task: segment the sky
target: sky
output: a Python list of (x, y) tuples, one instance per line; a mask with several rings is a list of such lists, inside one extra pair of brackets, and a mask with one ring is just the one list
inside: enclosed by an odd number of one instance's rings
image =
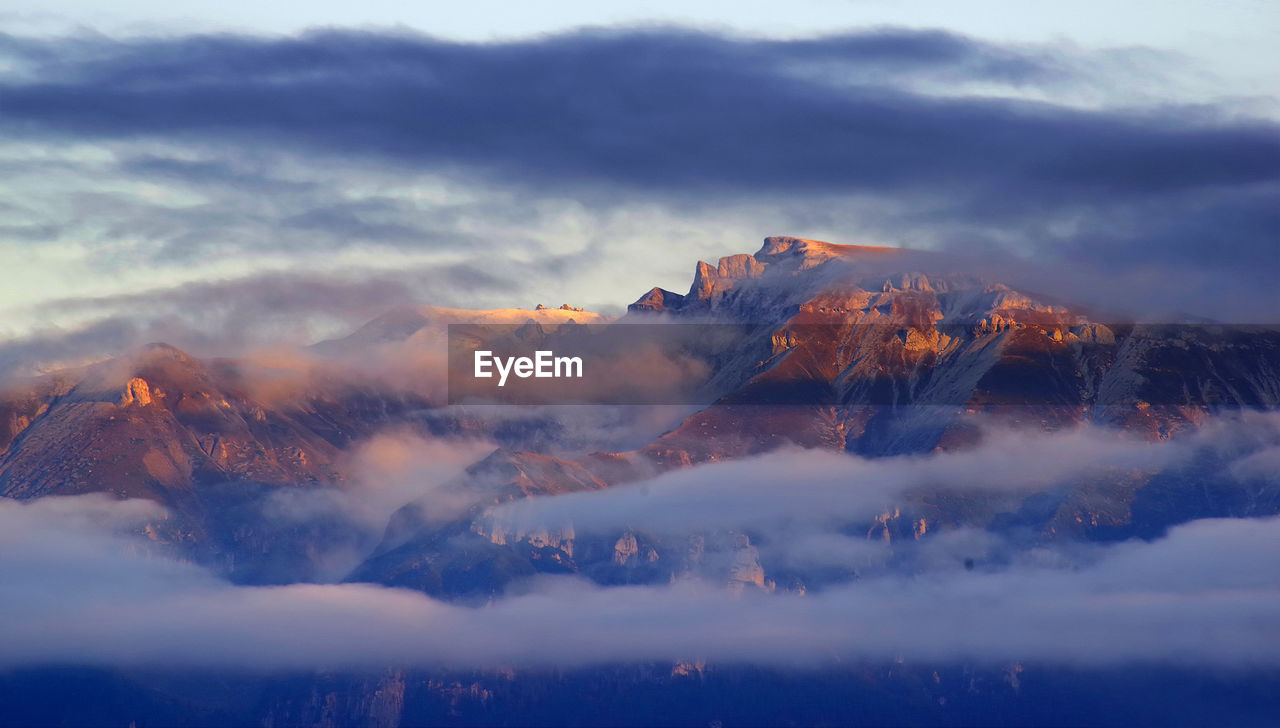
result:
[(1062, 294), (1099, 309), (1161, 318), (1189, 314), (1233, 322), (1277, 320), (1280, 267), (1280, 10), (1265, 2), (1008, 3), (998, 2), (590, 3), (281, 3), (16, 1), (0, 12), (0, 265), (0, 362), (24, 366), (98, 355), (159, 338), (218, 354), (264, 342), (307, 343), (344, 332), (397, 304), (414, 303), (479, 308), (571, 304), (615, 314), (654, 285), (685, 291), (696, 260), (755, 250), (765, 235), (791, 234), (840, 242), (945, 250), (993, 262), (1028, 261), (1062, 280)]

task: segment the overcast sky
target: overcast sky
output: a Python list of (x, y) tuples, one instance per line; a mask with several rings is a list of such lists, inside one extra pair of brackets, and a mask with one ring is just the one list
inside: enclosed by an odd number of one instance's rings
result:
[(306, 342), (353, 326), (398, 302), (485, 307), (575, 304), (615, 312), (655, 285), (685, 291), (696, 260), (755, 250), (764, 235), (793, 234), (842, 242), (942, 249), (991, 259), (1030, 261), (1076, 283), (1075, 296), (1095, 308), (1190, 313), (1231, 321), (1276, 319), (1280, 252), (1279, 9), (1267, 2), (835, 2), (470, 3), (200, 2), (16, 0), (0, 16), (0, 257), (0, 336), (129, 344), (194, 328), (214, 347), (234, 319), (237, 340)]

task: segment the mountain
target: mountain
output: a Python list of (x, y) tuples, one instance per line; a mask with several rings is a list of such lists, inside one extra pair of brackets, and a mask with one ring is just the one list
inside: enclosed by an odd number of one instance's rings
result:
[[(349, 537), (335, 533), (336, 523), (314, 531), (298, 531), (263, 518), (259, 505), (273, 491), (341, 487), (346, 478), (340, 466), (346, 448), (425, 405), (409, 393), (387, 391), (375, 383), (359, 385), (318, 375), (314, 380), (227, 359), (203, 361), (165, 344), (154, 344), (115, 359), (72, 372), (60, 372), (6, 393), (0, 400), (9, 414), (8, 440), (0, 454), (0, 496), (21, 499), (102, 492), (122, 498), (145, 498), (166, 506), (167, 517), (145, 527), (146, 536), (184, 557), (193, 557), (251, 581), (290, 579), (308, 548), (306, 539)], [(266, 564), (291, 549), (295, 552), (278, 563)]]
[(927, 449), (964, 435), (952, 412), (916, 410), (908, 420), (874, 406), (923, 405), (991, 411), (1004, 406), (1015, 421), (1114, 421), (1161, 438), (1197, 420), (1205, 407), (1268, 407), (1280, 401), (1276, 362), (1280, 344), (1277, 328), (1105, 323), (1064, 305), (963, 270), (964, 260), (918, 252), (771, 236), (756, 254), (723, 257), (715, 267), (699, 262), (690, 291), (683, 296), (651, 291), (629, 307), (629, 318), (643, 320), (657, 312), (668, 320), (745, 322), (759, 327), (733, 344), (733, 356), (717, 362), (716, 377), (723, 392), (720, 404), (818, 404), (838, 407), (834, 427), (828, 409), (806, 425), (783, 418), (774, 429), (765, 422), (746, 422), (727, 406), (699, 414), (658, 446), (662, 455), (697, 462), (730, 454), (708, 447), (720, 434), (756, 430), (727, 448), (748, 451), (780, 437), (808, 447), (836, 441), (845, 449), (872, 455)]
[[(637, 450), (560, 459), (529, 452), (505, 452), (469, 470), (455, 487), (487, 494), (490, 502), (627, 483), (675, 468), (745, 457), (788, 446), (848, 452), (870, 457), (969, 447), (977, 442), (979, 418), (1019, 428), (1056, 429), (1087, 421), (1118, 426), (1158, 441), (1196, 428), (1219, 408), (1275, 408), (1280, 402), (1280, 329), (1099, 322), (1072, 308), (964, 270), (962, 260), (914, 251), (771, 236), (755, 255), (736, 255), (697, 264), (690, 290), (682, 295), (654, 288), (635, 302), (620, 324), (660, 321), (709, 328), (731, 323), (733, 334), (705, 353), (715, 402)], [(688, 541), (660, 543), (642, 534), (620, 533), (591, 544), (564, 528), (511, 534), (488, 524), (479, 506), (465, 521), (442, 528), (424, 501), (409, 504), (394, 516), (381, 546), (351, 579), (414, 585), (442, 595), (501, 591), (504, 582), (538, 571), (583, 573), (608, 584), (634, 579), (664, 582), (688, 569)], [(912, 539), (931, 524), (1031, 527), (1039, 532), (1102, 538), (1156, 533), (1169, 525), (1198, 517), (1272, 512), (1280, 503), (1247, 499), (1203, 465), (1192, 474), (1129, 473), (1048, 497), (958, 501), (942, 498), (852, 528)], [(469, 553), (497, 545), (504, 568), (478, 581)], [(726, 555), (741, 551), (734, 534), (711, 534)], [(1225, 492), (1186, 496), (1188, 482), (1214, 483)], [(651, 554), (641, 575), (630, 556), (644, 549)], [(432, 572), (430, 579), (413, 577), (415, 565)], [(780, 573), (774, 583), (796, 579)], [(555, 332), (543, 340), (554, 347)]]
[[(0, 411), (8, 425), (0, 434), (0, 495), (22, 498), (104, 491), (123, 497), (143, 497), (170, 504), (183, 493), (214, 482), (249, 481), (278, 486), (338, 483), (344, 478), (337, 465), (342, 450), (388, 423), (401, 423), (436, 404), (413, 392), (394, 388), (374, 373), (324, 367), (324, 359), (305, 372), (249, 360), (201, 360), (167, 344), (155, 344), (79, 370), (60, 371), (0, 392)], [(509, 324), (533, 321), (550, 326), (576, 321), (594, 323), (606, 320), (601, 315), (567, 307), (560, 309), (463, 310), (423, 306), (394, 310), (343, 338), (315, 345), (316, 351), (347, 351), (370, 358), (370, 346), (403, 344), (453, 323)]]
[(368, 427), (358, 427), (343, 407), (323, 408), (317, 399), (295, 407), (275, 407), (253, 398), (238, 379), (235, 366), (227, 362), (205, 363), (167, 345), (151, 345), (132, 355), (89, 367), (79, 381), (64, 391), (50, 391), (26, 425), (17, 430), (0, 463), (0, 494), (26, 498), (52, 494), (72, 494), (105, 490), (121, 496), (170, 501), (199, 483), (238, 479), (285, 485), (299, 485), (335, 479), (332, 465), (339, 449)]
[(542, 322), (550, 327), (575, 320), (602, 321), (600, 315), (575, 309), (466, 311), (428, 307), (392, 311), (341, 340), (318, 345), (315, 358), (303, 362), (196, 357), (159, 342), (88, 367), (58, 372), (9, 386), (0, 396), (0, 495), (17, 499), (102, 492), (123, 498), (145, 498), (166, 506), (169, 516), (147, 528), (149, 538), (250, 581), (288, 580), (313, 548), (308, 540), (348, 541), (356, 537), (339, 519), (309, 530), (274, 522), (262, 513), (275, 491), (345, 488), (350, 449), (385, 428), (407, 426), (428, 435), (491, 438), (511, 445), (534, 446), (556, 436), (555, 426), (544, 418), (496, 425), (459, 413), (442, 413), (430, 393), (387, 375), (387, 369), (373, 363), (375, 343), (391, 348), (383, 359), (393, 359), (407, 348), (430, 349), (448, 321), (499, 323)]

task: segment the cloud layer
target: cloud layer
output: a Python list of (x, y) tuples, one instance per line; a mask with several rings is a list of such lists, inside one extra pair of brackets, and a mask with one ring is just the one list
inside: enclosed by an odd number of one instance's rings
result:
[[(1146, 195), (1276, 181), (1280, 136), (1271, 124), (1236, 122), (1184, 111), (1091, 112), (975, 96), (961, 98), (902, 90), (923, 78), (945, 83), (992, 82), (1011, 86), (1068, 87), (1087, 81), (1079, 60), (1061, 52), (1016, 50), (939, 32), (879, 31), (791, 41), (746, 40), (672, 29), (651, 31), (587, 32), (505, 44), (458, 44), (419, 36), (330, 31), (281, 40), (231, 36), (55, 44), (9, 41), (9, 51), (27, 71), (5, 85), (4, 124), (15, 131), (105, 140), (136, 137), (280, 145), (345, 156), (375, 156), (399, 163), (477, 168), (528, 184), (599, 185), (718, 195), (768, 192), (905, 191), (955, 186), (993, 200), (1012, 195), (1018, 202), (1097, 201), (1100, 195)], [(217, 177), (217, 167), (144, 160), (155, 171)]]
[(468, 667), (589, 665), (608, 662), (695, 659), (780, 665), (816, 665), (848, 660), (1027, 661), (1093, 666), (1136, 662), (1236, 668), (1277, 667), (1280, 653), (1280, 520), (1214, 520), (1180, 526), (1159, 542), (1119, 544), (1088, 565), (1018, 565), (999, 571), (938, 570), (913, 577), (885, 577), (808, 595), (746, 595), (737, 599), (707, 584), (603, 588), (558, 579), (534, 584), (527, 592), (478, 608), (458, 607), (413, 592), (363, 585), (230, 586), (191, 566), (149, 556), (111, 536), (109, 531), (142, 517), (136, 506), (81, 497), (38, 501), (33, 504), (0, 503), (4, 549), (0, 564), (0, 665), (52, 664), (210, 666), (258, 669), (409, 665)]

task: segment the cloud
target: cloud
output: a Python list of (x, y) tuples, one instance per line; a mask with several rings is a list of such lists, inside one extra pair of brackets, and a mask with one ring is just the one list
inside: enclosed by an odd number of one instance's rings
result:
[(407, 503), (417, 500), (425, 505), (428, 513), (443, 520), (452, 520), (462, 516), (485, 498), (486, 494), (460, 490), (457, 483), (465, 468), (493, 451), (496, 445), (481, 438), (441, 440), (426, 439), (412, 432), (382, 432), (361, 444), (351, 456), (350, 470), (358, 474), (359, 486), (355, 491), (346, 493), (348, 512), (361, 514), (363, 520), (380, 531), (394, 511)]
[[(964, 450), (868, 459), (827, 451), (778, 451), (746, 459), (702, 465), (603, 490), (510, 501), (488, 507), (474, 522), (481, 533), (503, 533), (508, 542), (520, 534), (571, 533), (582, 543), (611, 548), (620, 534), (631, 532), (658, 551), (657, 574), (723, 580), (734, 534), (748, 534), (767, 578), (782, 588), (830, 589), (856, 577), (866, 579), (960, 567), (965, 564), (1059, 566), (1094, 562), (1099, 547), (1089, 542), (1139, 534), (1152, 537), (1181, 522), (1213, 516), (1255, 517), (1276, 514), (1280, 482), (1268, 467), (1280, 438), (1280, 421), (1274, 413), (1245, 412), (1224, 416), (1172, 441), (1145, 441), (1105, 427), (1079, 426), (1053, 432), (1027, 433), (985, 425), (979, 445)], [(583, 573), (592, 574), (590, 559), (582, 563)], [(576, 552), (589, 553), (591, 546), (574, 546)]]
[(115, 355), (150, 342), (162, 341), (202, 356), (245, 354), (264, 347), (305, 346), (327, 336), (342, 335), (395, 307), (416, 304), (429, 292), (440, 301), (479, 291), (506, 289), (510, 282), (504, 277), (468, 263), (423, 265), (392, 271), (365, 270), (342, 273), (300, 272), (267, 272), (220, 280), (206, 280), (136, 292), (94, 296), (68, 296), (25, 307), (25, 313), (34, 320), (71, 322), (64, 326), (46, 325), (0, 343), (0, 377), (70, 366)]
[(791, 451), (673, 471), (643, 482), (597, 491), (515, 501), (494, 507), (487, 515), (509, 531), (529, 532), (539, 527), (572, 525), (576, 532), (612, 532), (631, 528), (665, 534), (677, 534), (704, 529), (831, 530), (849, 523), (866, 521), (893, 508), (914, 492), (940, 491), (973, 494), (1042, 492), (1078, 478), (1099, 477), (1121, 470), (1155, 470), (1172, 465), (1189, 453), (1171, 443), (1152, 444), (1100, 428), (1082, 427), (1055, 433), (1031, 433), (995, 430), (987, 432), (979, 447), (955, 452), (867, 459), (829, 451)]
[[(1017, 259), (1039, 267), (1018, 280), (1071, 303), (1157, 316), (1183, 311), (1233, 322), (1270, 321), (1278, 310), (1275, 199), (1280, 183), (1280, 129), (1273, 120), (1247, 118), (1228, 105), (1164, 106), (1153, 65), (1177, 75), (1182, 61), (1140, 50), (1089, 52), (1063, 45), (1004, 45), (937, 31), (857, 30), (818, 38), (767, 40), (668, 27), (586, 31), (495, 43), (457, 43), (404, 32), (325, 31), (281, 38), (226, 34), (161, 37), (0, 38), (8, 70), (0, 79), (6, 205), (0, 209), (0, 253), (31, 272), (8, 292), (8, 320), (29, 334), (53, 324), (69, 331), (93, 319), (99, 327), (59, 344), (49, 329), (0, 357), (27, 362), (29, 351), (79, 347), (112, 327), (193, 347), (183, 329), (222, 328), (249, 338), (299, 337), (298, 317), (318, 317), (331, 330), (405, 299), (438, 304), (525, 306), (571, 289), (578, 304), (621, 306), (655, 284), (682, 288), (694, 258), (750, 250), (762, 234), (792, 232), (844, 242), (873, 242), (970, 253), (999, 273)], [(1066, 104), (1081, 89), (1104, 89), (1094, 104)]]
[(915, 76), (1042, 85), (1079, 83), (1070, 54), (1062, 50), (1023, 51), (940, 32), (885, 30), (789, 41), (741, 39), (673, 29), (582, 32), (520, 42), (464, 45), (408, 34), (329, 31), (282, 39), (227, 35), (158, 39), (52, 41), (43, 50), (59, 59), (51, 63), (26, 50), (31, 75), (10, 80), (0, 123), (23, 135), (110, 139), (144, 136), (175, 140), (221, 139), (238, 144), (282, 145), (344, 156), (369, 156), (417, 165), (477, 168), (533, 185), (609, 186), (718, 194), (933, 189), (956, 185), (967, 194), (978, 187), (1026, 201), (1076, 200), (1276, 181), (1277, 128), (1264, 122), (1236, 123), (1185, 111), (1093, 112), (979, 97), (947, 98), (899, 90)]
[(457, 487), (464, 468), (494, 450), (494, 446), (480, 438), (437, 440), (405, 431), (383, 431), (353, 447), (338, 466), (347, 477), (341, 487), (301, 488), (265, 488), (253, 493), (250, 501), (211, 520), (215, 530), (230, 519), (259, 542), (247, 546), (231, 535), (223, 547), (238, 554), (226, 569), (233, 579), (258, 583), (286, 583), (292, 581), (334, 582), (343, 579), (364, 561), (384, 537), (390, 515), (411, 501), (422, 506), (422, 512), (442, 521), (456, 519), (487, 497), (485, 492)]
[(0, 554), (0, 665), (46, 664), (217, 667), (257, 670), (404, 665), (492, 668), (510, 666), (574, 666), (613, 662), (695, 659), (788, 666), (828, 664), (833, 661), (1030, 662), (1091, 666), (1137, 663), (1235, 668), (1275, 667), (1280, 653), (1280, 519), (1200, 521), (1175, 528), (1163, 540), (1107, 546), (1092, 562), (1053, 566), (1023, 564), (997, 570), (935, 569), (921, 574), (870, 579), (804, 596), (747, 594), (735, 599), (721, 588), (693, 582), (661, 587), (596, 587), (565, 579), (533, 583), (525, 592), (476, 608), (454, 606), (408, 591), (359, 584), (234, 587), (193, 566), (158, 558), (112, 535), (111, 525), (137, 518), (134, 504), (81, 497), (22, 503), (0, 501), (0, 533), (6, 547)]
[(112, 317), (77, 327), (72, 331), (56, 330), (43, 330), (19, 339), (0, 342), (0, 381), (6, 384), (49, 367), (67, 367), (101, 359), (122, 350), (124, 341), (135, 341), (138, 334), (137, 327), (130, 321)]

